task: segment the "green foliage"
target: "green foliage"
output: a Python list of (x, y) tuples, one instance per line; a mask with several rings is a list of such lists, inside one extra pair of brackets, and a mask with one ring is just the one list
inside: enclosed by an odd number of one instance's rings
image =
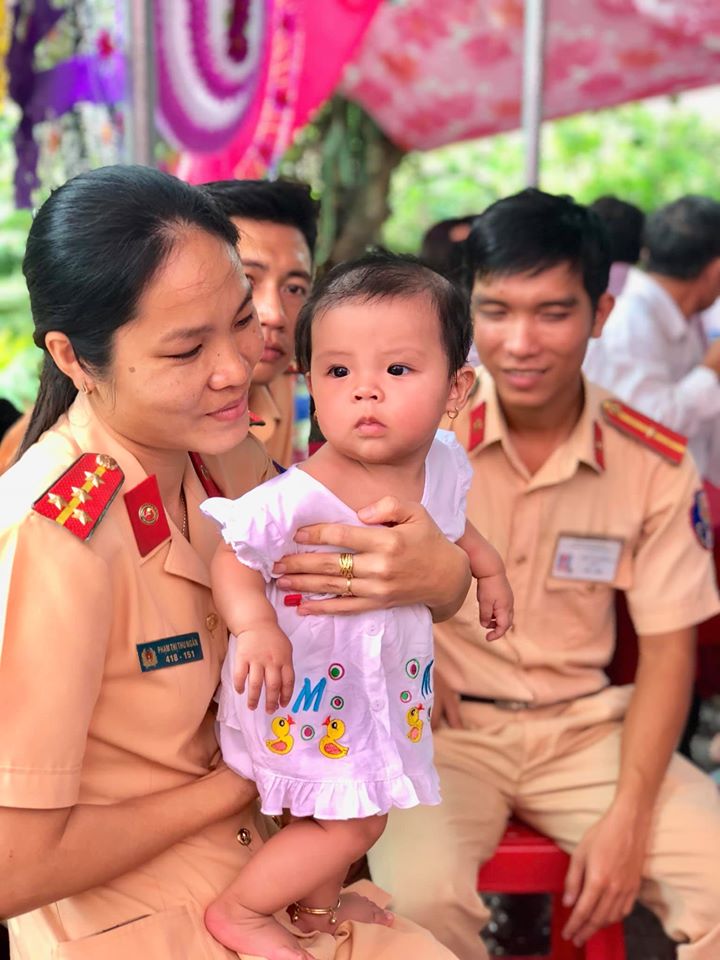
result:
[(30, 210), (14, 210), (12, 179), (15, 165), (12, 138), (17, 115), (11, 108), (0, 115), (0, 395), (12, 401), (19, 409), (32, 402), (36, 392), (39, 351), (33, 346), (28, 295), (21, 269), (26, 239), (31, 221)]
[[(720, 151), (720, 128), (717, 123), (669, 99), (651, 106), (636, 103), (547, 123), (543, 132), (541, 186), (550, 192), (569, 193), (586, 203), (610, 192), (649, 210), (689, 192), (720, 196), (717, 161)], [(423, 232), (437, 220), (479, 212), (496, 199), (523, 188), (523, 146), (520, 134), (512, 133), (485, 140), (461, 143), (424, 153), (412, 152), (405, 157), (393, 178), (390, 201), (393, 213), (384, 226), (384, 241), (395, 250), (417, 251)]]

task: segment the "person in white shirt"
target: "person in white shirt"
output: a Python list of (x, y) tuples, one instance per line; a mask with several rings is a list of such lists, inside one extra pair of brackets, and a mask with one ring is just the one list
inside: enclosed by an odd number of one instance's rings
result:
[(590, 379), (615, 392), (623, 400), (677, 432), (686, 435), (701, 474), (712, 483), (720, 485), (720, 340), (709, 344), (699, 314), (720, 297), (720, 204), (710, 198), (688, 195), (652, 213), (646, 220), (642, 261), (645, 271), (633, 268), (599, 339), (592, 342), (583, 368)]

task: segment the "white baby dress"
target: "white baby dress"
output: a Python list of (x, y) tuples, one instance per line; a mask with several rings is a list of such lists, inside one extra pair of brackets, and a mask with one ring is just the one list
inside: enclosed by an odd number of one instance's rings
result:
[[(270, 715), (264, 710), (264, 696), (255, 712), (247, 709), (246, 694), (238, 695), (232, 685), (235, 639), (231, 636), (218, 695), (218, 733), (224, 759), (232, 769), (257, 784), (264, 814), (279, 815), (286, 809), (296, 816), (312, 816), (324, 820), (362, 818), (389, 810), (439, 802), (438, 778), (432, 763), (431, 729), (433, 648), (431, 615), (427, 607), (419, 604), (350, 615), (301, 617), (283, 602), (287, 594), (277, 588), (271, 566), (283, 556), (307, 550), (337, 552), (336, 548), (295, 545), (293, 535), (302, 526), (328, 521), (362, 526), (355, 512), (306, 471), (293, 467), (234, 501), (216, 497), (203, 502), (201, 510), (220, 524), (223, 536), (242, 563), (262, 573), (280, 626), (292, 642), (295, 685), (290, 704)], [(456, 541), (464, 533), (466, 497), (472, 474), (466, 455), (451, 433), (439, 430), (427, 456), (422, 504), (449, 540)]]

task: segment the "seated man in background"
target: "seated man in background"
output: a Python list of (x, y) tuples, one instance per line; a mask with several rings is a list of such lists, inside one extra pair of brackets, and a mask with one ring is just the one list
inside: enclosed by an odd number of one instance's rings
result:
[(659, 419), (666, 427), (689, 438), (689, 445), (701, 474), (717, 486), (720, 482), (720, 342), (708, 343), (700, 313), (710, 307), (720, 294), (720, 203), (706, 197), (686, 196), (650, 214), (646, 220), (642, 262), (646, 272), (633, 269), (600, 338), (589, 350), (584, 369), (589, 378), (611, 390), (645, 414)]
[(211, 194), (237, 226), (240, 236), (238, 248), (246, 275), (253, 289), (253, 298), (265, 339), (265, 349), (255, 369), (249, 399), (251, 413), (259, 422), (251, 430), (265, 445), (272, 458), (283, 467), (291, 464), (293, 451), (294, 375), (291, 371), (294, 349), (294, 334), (298, 312), (310, 292), (317, 227), (318, 207), (306, 185), (289, 181), (228, 180), (205, 184), (204, 188)]
[[(474, 396), (450, 426), (468, 451), (475, 478), (468, 497), (468, 518), (501, 550), (515, 594), (515, 624), (503, 639), (488, 645), (479, 626), (474, 589), (454, 619), (436, 626), (435, 755), (442, 785), (442, 805), (391, 812), (385, 834), (368, 856), (374, 881), (392, 892), (395, 908), (424, 924), (462, 960), (484, 956), (477, 934), (489, 916), (474, 888), (479, 865), (491, 857), (512, 813), (572, 853), (564, 899), (574, 907), (564, 935), (578, 943), (629, 913), (637, 896), (658, 915), (684, 960), (717, 960), (720, 953), (720, 804), (714, 783), (674, 751), (684, 723), (694, 673), (695, 625), (719, 610), (699, 477), (693, 463), (669, 432), (619, 403), (582, 377), (581, 366), (589, 338), (598, 336), (614, 300), (605, 293), (610, 265), (605, 231), (596, 216), (569, 199), (528, 190), (494, 204), (476, 220), (467, 242), (476, 343), (482, 363)], [(605, 671), (614, 649), (614, 593), (624, 590), (639, 637), (640, 658), (635, 687), (609, 687)]]
[(636, 206), (608, 194), (597, 199), (589, 205), (604, 223), (609, 237), (611, 264), (608, 292), (616, 298), (621, 292), (627, 280), (631, 267), (637, 263), (640, 256), (645, 216), (642, 210)]

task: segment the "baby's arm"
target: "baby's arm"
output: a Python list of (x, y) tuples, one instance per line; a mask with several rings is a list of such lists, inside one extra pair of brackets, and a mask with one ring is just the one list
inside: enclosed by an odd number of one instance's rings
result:
[(513, 623), (513, 594), (505, 572), (504, 564), (497, 550), (487, 541), (481, 535), (471, 523), (466, 522), (465, 532), (457, 543), (468, 555), (473, 576), (477, 579), (477, 596), (480, 608), (480, 620), (482, 627), (492, 628), (485, 638), (489, 641), (501, 638)]
[(236, 690), (242, 694), (247, 683), (249, 709), (256, 709), (264, 680), (266, 712), (272, 713), (280, 706), (287, 706), (292, 696), (294, 677), (292, 662), (292, 647), (287, 637), (279, 627), (276, 614), (265, 593), (265, 582), (261, 573), (250, 568), (239, 561), (228, 544), (220, 543), (211, 563), (211, 576), (214, 599), (220, 613), (237, 640), (233, 677)]

